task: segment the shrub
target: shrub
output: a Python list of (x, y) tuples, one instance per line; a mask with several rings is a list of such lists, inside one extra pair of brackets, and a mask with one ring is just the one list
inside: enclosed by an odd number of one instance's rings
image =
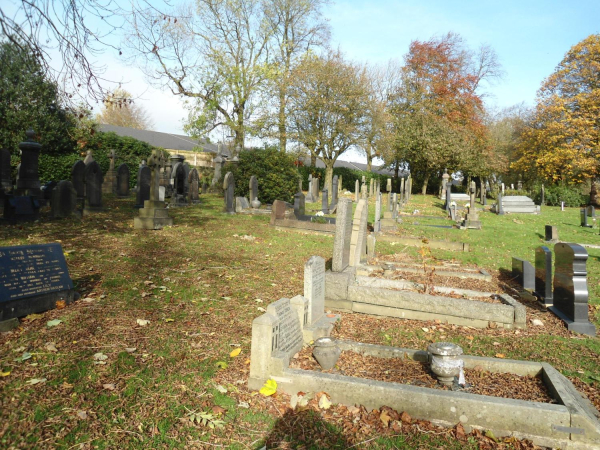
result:
[(275, 200), (282, 200), (293, 204), (293, 196), (298, 190), (299, 173), (294, 163), (294, 159), (288, 154), (282, 153), (276, 149), (268, 148), (264, 149), (257, 149), (241, 152), (239, 156), (239, 163), (233, 164), (229, 162), (223, 167), (220, 183), (222, 187), (222, 179), (229, 170), (233, 173), (236, 187), (235, 196), (249, 197), (249, 182), (252, 175), (256, 176), (258, 181), (258, 199), (263, 203), (271, 203)]
[[(582, 194), (580, 186), (556, 186), (550, 186), (545, 189), (545, 204), (551, 206), (560, 206), (562, 201), (566, 206), (571, 207), (578, 207), (587, 204), (587, 197)], [(541, 199), (541, 191), (537, 191), (534, 200), (536, 203), (540, 203)]]
[[(354, 192), (355, 188), (355, 180), (362, 182), (362, 176), (365, 176), (367, 185), (369, 185), (371, 179), (380, 180), (382, 191), (385, 191), (387, 179), (387, 175), (381, 175), (376, 173), (352, 169), (344, 167), (336, 167), (333, 171), (333, 175), (342, 176), (342, 188), (351, 192)], [(323, 186), (325, 178), (325, 169), (308, 166), (300, 166), (298, 170), (302, 179), (303, 187), (304, 191), (308, 189), (308, 176), (311, 174), (320, 178), (320, 189), (323, 189)]]

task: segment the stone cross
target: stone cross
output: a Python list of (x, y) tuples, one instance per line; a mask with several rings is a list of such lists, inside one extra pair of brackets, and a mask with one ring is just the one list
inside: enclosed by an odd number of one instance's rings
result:
[(588, 302), (589, 296), (587, 284), (587, 272), (586, 265), (588, 254), (585, 248), (580, 245), (571, 243), (558, 243), (554, 245), (555, 265), (553, 285), (553, 305), (549, 309), (565, 322), (569, 330), (588, 335), (595, 336), (595, 326), (589, 322), (588, 309)]
[(471, 181), (470, 186), (470, 204), (469, 209), (474, 211), (475, 209), (476, 185), (475, 181)]
[(154, 149), (148, 161), (148, 166), (151, 170), (150, 193), (150, 201), (160, 201), (159, 195), (160, 175), (160, 169), (165, 163), (165, 158), (162, 151)]
[(442, 191), (441, 198), (444, 199), (445, 199), (446, 191), (446, 189), (450, 176), (447, 171), (447, 169), (444, 169), (444, 172), (442, 176)]
[(110, 160), (109, 167), (109, 171), (114, 171), (115, 169), (115, 165), (116, 153), (114, 149), (112, 149), (110, 150), (109, 159)]

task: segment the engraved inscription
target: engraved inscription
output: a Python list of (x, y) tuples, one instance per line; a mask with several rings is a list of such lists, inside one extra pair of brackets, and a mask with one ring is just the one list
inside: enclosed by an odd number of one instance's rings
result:
[(288, 353), (300, 347), (301, 348), (303, 340), (298, 317), (291, 308), (288, 300), (285, 302), (277, 302), (273, 304), (278, 318), (280, 320), (278, 334), (276, 340), (276, 348), (284, 353)]
[(44, 244), (40, 245), (7, 247), (0, 247), (0, 302), (10, 301), (47, 293), (68, 290), (73, 288), (64, 257), (60, 244)]

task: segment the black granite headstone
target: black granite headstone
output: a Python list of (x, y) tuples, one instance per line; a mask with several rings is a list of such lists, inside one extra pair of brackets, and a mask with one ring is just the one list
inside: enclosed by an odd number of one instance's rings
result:
[(102, 210), (102, 191), (103, 175), (100, 166), (95, 160), (86, 165), (85, 170), (86, 201), (86, 210)]
[(138, 185), (136, 199), (136, 208), (143, 208), (145, 201), (150, 199), (151, 169), (145, 165), (139, 168), (138, 173), (137, 181)]
[(558, 237), (558, 231), (556, 226), (546, 225), (545, 226), (545, 241), (552, 242), (556, 242), (559, 240)]
[(70, 181), (63, 180), (59, 182), (52, 192), (52, 199), (51, 203), (52, 211), (52, 217), (57, 218), (63, 218), (68, 217), (76, 211), (77, 203), (77, 194)]
[(3, 321), (54, 308), (57, 301), (63, 301), (67, 304), (79, 297), (73, 290), (73, 284), (70, 277), (61, 245), (57, 243), (25, 246), (0, 247), (0, 321)]
[(71, 174), (71, 179), (73, 186), (77, 193), (77, 198), (81, 199), (85, 197), (85, 163), (79, 159), (73, 166)]
[(570, 243), (558, 243), (554, 245), (555, 263), (553, 286), (554, 297), (553, 304), (549, 309), (565, 322), (569, 330), (595, 336), (595, 326), (589, 322), (588, 311), (588, 302), (589, 296), (587, 284), (587, 277), (586, 262), (588, 258), (588, 253), (581, 245)]
[(588, 219), (587, 208), (581, 208), (580, 211), (581, 227), (591, 228), (593, 226), (590, 224), (588, 224)]
[(535, 251), (535, 292), (537, 295), (546, 306), (551, 306), (553, 303), (552, 280), (552, 252), (547, 246), (538, 246)]
[(124, 163), (117, 168), (117, 183), (116, 196), (123, 198), (129, 197), (129, 193), (130, 171), (128, 165)]
[(529, 261), (514, 257), (512, 257), (512, 273), (516, 280), (524, 289), (533, 291), (535, 288), (535, 274), (534, 269), (532, 265)]

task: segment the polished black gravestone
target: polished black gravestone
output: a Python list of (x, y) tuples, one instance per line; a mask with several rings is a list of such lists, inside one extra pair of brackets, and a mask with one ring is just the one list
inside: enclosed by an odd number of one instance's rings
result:
[(588, 253), (581, 245), (570, 243), (557, 243), (554, 247), (555, 259), (554, 282), (553, 280), (554, 295), (553, 306), (548, 308), (566, 323), (569, 330), (584, 334), (595, 336), (595, 326), (588, 321), (588, 300), (589, 296), (587, 284), (587, 277), (586, 262), (588, 258)]
[(587, 208), (582, 208), (581, 207), (580, 212), (581, 227), (591, 228), (593, 226), (590, 224), (588, 224), (588, 219)]
[(122, 163), (117, 169), (116, 182), (116, 193), (117, 197), (121, 198), (125, 198), (129, 197), (129, 192), (130, 172), (129, 168), (126, 163)]
[(70, 277), (61, 245), (57, 243), (23, 246), (0, 247), (0, 323), (6, 321), (33, 313), (37, 313), (55, 308), (58, 301), (64, 301), (67, 305), (80, 296), (73, 290), (73, 283)]
[(538, 246), (535, 251), (535, 293), (544, 305), (549, 306), (553, 305), (552, 276), (552, 252), (547, 246)]
[(145, 201), (150, 199), (150, 191), (151, 173), (151, 169), (147, 165), (143, 165), (138, 171), (137, 183), (138, 189), (137, 187), (136, 203), (135, 208), (143, 208)]
[(85, 168), (85, 186), (86, 200), (83, 215), (104, 211), (102, 203), (102, 193), (103, 175), (99, 164), (95, 161), (90, 161)]
[(545, 241), (550, 242), (556, 243), (559, 240), (557, 226), (545, 225)]
[(523, 288), (523, 289), (533, 291), (535, 288), (535, 273), (532, 265), (529, 261), (514, 257), (512, 257), (512, 273), (516, 280)]
[(76, 191), (78, 200), (83, 200), (85, 196), (85, 164), (81, 159), (73, 165), (71, 173), (71, 180), (73, 187)]
[(53, 218), (65, 218), (70, 216), (76, 212), (77, 204), (77, 194), (70, 181), (63, 180), (59, 182), (52, 192), (51, 209), (51, 214)]

